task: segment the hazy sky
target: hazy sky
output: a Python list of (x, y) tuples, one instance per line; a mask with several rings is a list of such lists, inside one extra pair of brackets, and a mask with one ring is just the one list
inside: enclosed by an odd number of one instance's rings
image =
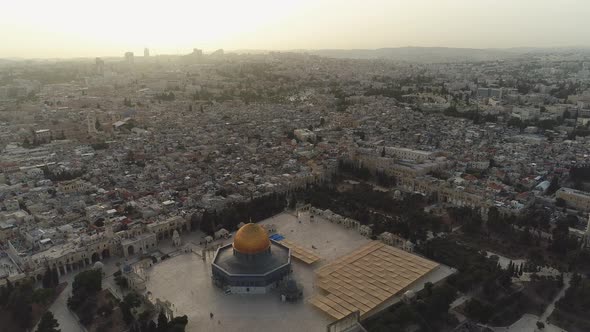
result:
[(227, 50), (244, 49), (268, 49), (373, 48), (407, 46), (440, 46), (486, 48), (490, 47), (549, 46), (590, 46), (590, 0), (323, 0), (97, 0), (5, 0), (0, 7), (0, 57), (54, 57), (122, 55), (127, 50), (141, 56), (144, 47), (149, 47), (152, 54), (188, 53), (192, 48), (201, 48), (208, 52), (221, 47)]

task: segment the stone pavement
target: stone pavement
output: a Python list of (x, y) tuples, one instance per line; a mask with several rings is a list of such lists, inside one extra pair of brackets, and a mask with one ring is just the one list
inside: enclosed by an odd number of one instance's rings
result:
[[(67, 281), (68, 285), (67, 286), (49, 308), (49, 312), (50, 310), (59, 324), (59, 328), (63, 332), (80, 332), (84, 331), (84, 330), (73, 315), (71, 313), (67, 307), (67, 300), (71, 293), (71, 286), (73, 279), (74, 273), (72, 273), (70, 277), (69, 273), (66, 277), (59, 278), (61, 282)], [(37, 329), (35, 327), (33, 330)]]
[(564, 296), (568, 288), (570, 287), (571, 275), (570, 273), (564, 275), (564, 285), (563, 287), (553, 300), (548, 306), (545, 311), (542, 315), (540, 319), (542, 321), (547, 324), (547, 319), (552, 313), (555, 307), (556, 302)]
[(515, 323), (508, 327), (491, 327), (496, 332), (567, 332), (567, 331), (553, 325), (545, 323), (545, 328), (542, 330), (537, 329), (536, 324), (540, 319), (538, 316), (530, 314), (525, 314)]
[[(186, 331), (279, 331), (283, 332), (296, 331), (324, 331), (331, 319), (305, 301), (315, 292), (313, 285), (315, 269), (340, 256), (348, 253), (369, 241), (357, 232), (329, 222), (317, 220), (311, 224), (307, 216), (302, 216), (300, 224), (293, 215), (283, 213), (261, 222), (261, 224), (275, 223), (278, 232), (294, 243), (319, 255), (324, 259), (310, 265), (292, 259), (293, 278), (304, 287), (304, 300), (296, 303), (282, 303), (277, 292), (263, 295), (252, 295), (224, 294), (223, 290), (216, 288), (211, 281), (211, 264), (212, 255), (208, 255), (207, 260), (203, 261), (199, 250), (195, 253), (182, 254), (163, 261), (150, 268), (147, 287), (154, 297), (163, 300), (167, 300), (174, 304), (173, 311), (179, 315), (187, 314), (189, 321)], [(183, 243), (189, 242), (198, 243), (198, 239), (191, 235), (182, 237)], [(210, 319), (210, 312), (215, 315)]]

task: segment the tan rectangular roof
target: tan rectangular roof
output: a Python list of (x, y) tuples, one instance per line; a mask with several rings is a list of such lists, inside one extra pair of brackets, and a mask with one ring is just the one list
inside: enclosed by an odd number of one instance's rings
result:
[(301, 247), (294, 243), (283, 238), (280, 242), (291, 250), (291, 255), (307, 264), (312, 264), (317, 261), (321, 259), (319, 256), (310, 251), (306, 249)]
[(316, 286), (328, 294), (323, 295), (317, 294), (310, 299), (310, 303), (335, 318), (339, 319), (357, 310), (361, 311), (361, 316), (365, 314), (402, 291), (437, 267), (439, 264), (424, 258), (384, 244), (378, 241), (373, 241), (317, 270), (316, 275), (317, 279)]

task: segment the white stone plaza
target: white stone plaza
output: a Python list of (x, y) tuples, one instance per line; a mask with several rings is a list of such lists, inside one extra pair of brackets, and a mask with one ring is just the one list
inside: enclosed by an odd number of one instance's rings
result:
[[(321, 260), (310, 265), (296, 259), (292, 260), (292, 278), (303, 286), (303, 299), (295, 303), (282, 302), (277, 291), (266, 294), (226, 294), (223, 289), (214, 286), (211, 277), (211, 261), (213, 253), (202, 259), (200, 248), (196, 247), (192, 253), (184, 253), (156, 264), (147, 271), (148, 275), (147, 288), (153, 298), (170, 301), (173, 305), (174, 315), (187, 315), (189, 321), (187, 331), (324, 331), (326, 327), (333, 319), (307, 302), (317, 291), (314, 287), (315, 270), (371, 241), (355, 231), (316, 216), (315, 221), (311, 222), (307, 213), (301, 213), (300, 223), (296, 217), (286, 212), (260, 222), (261, 225), (274, 224), (278, 233), (291, 242), (319, 256)], [(230, 243), (233, 239), (229, 238), (225, 243)], [(436, 274), (441, 278), (441, 272)]]

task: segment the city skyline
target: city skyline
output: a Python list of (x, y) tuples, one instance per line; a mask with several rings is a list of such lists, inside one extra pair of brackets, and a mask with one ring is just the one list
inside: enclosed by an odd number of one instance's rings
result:
[(590, 4), (576, 0), (568, 0), (558, 3), (547, 1), (485, 1), (471, 2), (463, 0), (441, 1), (424, 0), (409, 2), (376, 0), (360, 2), (316, 1), (259, 1), (247, 3), (231, 0), (216, 2), (189, 2), (181, 0), (168, 1), (165, 7), (150, 3), (131, 1), (120, 3), (108, 0), (89, 9), (69, 0), (61, 0), (48, 4), (37, 0), (8, 3), (0, 15), (0, 37), (4, 42), (0, 50), (0, 58), (20, 57), (24, 58), (118, 56), (130, 50), (139, 55), (146, 46), (155, 54), (186, 54), (195, 47), (210, 51), (220, 48), (228, 50), (363, 49), (414, 46), (419, 47), (486, 48), (541, 47), (589, 47), (583, 32), (590, 30), (590, 22), (584, 19), (590, 14)]
[(590, 332), (590, 95), (590, 0), (176, 0), (72, 1), (19, 0), (2, 3), (0, 23), (0, 327), (9, 332), (152, 332), (315, 331), (340, 332), (441, 331)]

